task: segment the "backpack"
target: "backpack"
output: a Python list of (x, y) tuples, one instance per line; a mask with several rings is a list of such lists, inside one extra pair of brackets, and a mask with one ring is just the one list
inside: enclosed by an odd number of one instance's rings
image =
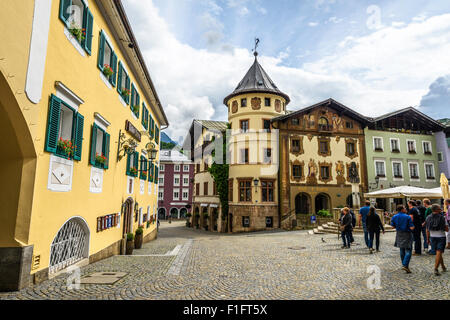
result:
[(352, 218), (352, 227), (355, 227), (356, 225), (356, 218), (354, 213), (353, 210), (350, 210), (350, 211)]

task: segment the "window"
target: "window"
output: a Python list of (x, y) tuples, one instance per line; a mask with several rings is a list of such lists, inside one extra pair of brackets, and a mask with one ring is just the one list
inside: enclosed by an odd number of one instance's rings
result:
[(300, 165), (293, 165), (293, 174), (294, 178), (301, 178), (303, 175), (303, 167)]
[(205, 171), (208, 171), (209, 167), (209, 165), (207, 161), (206, 162), (206, 158), (205, 160), (204, 167)]
[(351, 121), (346, 121), (346, 128), (349, 129), (353, 129), (353, 122)]
[(140, 104), (140, 96), (135, 87), (133, 83), (131, 87), (131, 103), (130, 107), (134, 115), (138, 118), (139, 118)]
[(204, 182), (204, 195), (207, 196), (208, 194), (208, 182)]
[(179, 190), (174, 190), (173, 193), (173, 200), (179, 200)]
[(199, 196), (200, 194), (200, 183), (197, 183), (196, 186), (196, 195)]
[(354, 142), (350, 142), (346, 144), (347, 152), (348, 156), (349, 154), (350, 156), (355, 154), (355, 144)]
[(443, 153), (441, 152), (439, 152), (437, 153), (438, 159), (439, 162), (443, 162), (444, 161), (443, 158)]
[(374, 146), (374, 150), (377, 151), (383, 151), (383, 139), (379, 137), (375, 137), (373, 138)]
[(266, 132), (271, 132), (271, 125), (270, 120), (266, 119), (263, 119), (263, 131)]
[(319, 130), (330, 130), (330, 125), (329, 127), (328, 120), (324, 117), (320, 117), (318, 123)]
[(409, 163), (409, 167), (410, 177), (412, 179), (419, 179), (418, 163)]
[(376, 176), (380, 177), (384, 177), (386, 176), (385, 171), (385, 163), (382, 161), (375, 161)]
[(408, 140), (407, 143), (407, 149), (409, 153), (416, 153), (416, 144), (415, 140)]
[(160, 188), (159, 187), (158, 196), (158, 200), (164, 200), (164, 190)]
[(243, 164), (248, 164), (249, 162), (249, 154), (248, 149), (241, 149), (240, 152), (240, 163)]
[(148, 177), (148, 162), (145, 156), (141, 155), (140, 158), (139, 167), (140, 165), (140, 179), (146, 181)]
[(128, 155), (127, 159), (126, 174), (129, 176), (133, 177), (137, 177), (138, 173), (139, 158), (139, 154), (138, 152), (134, 152), (134, 153)]
[(431, 155), (432, 153), (431, 142), (427, 141), (423, 141), (423, 150), (424, 154)]
[(391, 147), (391, 152), (398, 152), (396, 153), (400, 152), (400, 146), (399, 139), (390, 139)]
[(157, 182), (155, 179), (155, 183), (159, 183), (159, 184), (164, 185), (164, 175), (162, 175), (159, 177), (159, 181)]
[(180, 186), (180, 175), (174, 175), (174, 186)]
[[(82, 0), (60, 0), (60, 9), (59, 16), (69, 31), (76, 39), (81, 45), (84, 49), (89, 55), (91, 54), (92, 46), (93, 18), (92, 14), (88, 7), (87, 8)], [(73, 11), (72, 5), (78, 7), (80, 14), (74, 14), (74, 9)], [(85, 35), (83, 35), (83, 29), (85, 29)]]
[(262, 202), (273, 202), (274, 200), (274, 181), (272, 180), (262, 180), (261, 178), (262, 199)]
[(250, 226), (250, 217), (248, 216), (243, 216), (242, 219), (242, 224), (244, 228), (249, 228)]
[(122, 64), (122, 62), (119, 62), (118, 74), (117, 85), (117, 90), (120, 95), (124, 101), (128, 104), (130, 103), (130, 93), (131, 95), (130, 88), (130, 79)]
[(242, 133), (244, 133), (248, 131), (249, 129), (249, 120), (241, 120), (240, 123), (240, 128)]
[(273, 228), (273, 217), (266, 217), (266, 228)]
[(148, 170), (148, 180), (149, 182), (153, 182), (154, 180), (154, 170), (155, 166), (152, 161), (151, 163), (150, 161), (150, 164)]
[(49, 108), (45, 147), (45, 151), (52, 153), (60, 157), (68, 159), (81, 160), (82, 146), (83, 137), (84, 117), (78, 113), (62, 100), (52, 94), (50, 99)]
[(319, 141), (319, 153), (323, 155), (327, 155), (329, 153), (328, 142), (329, 141)]
[(299, 119), (297, 118), (292, 118), (291, 123), (293, 125), (299, 125)]
[(196, 164), (196, 173), (199, 173), (200, 171), (200, 164)]
[(183, 175), (183, 185), (187, 186), (188, 184), (189, 186), (189, 175)]
[(189, 165), (183, 165), (183, 171), (185, 172), (189, 172)]
[(248, 99), (244, 98), (242, 99), (241, 100), (241, 107), (246, 107), (247, 105), (247, 100)]
[(179, 164), (175, 164), (174, 167), (174, 171), (176, 172), (180, 172), (180, 165)]
[(106, 39), (105, 32), (104, 34), (103, 29), (100, 34), (100, 40), (98, 56), (98, 67), (102, 72), (111, 84), (114, 86), (116, 85), (117, 69), (117, 56), (113, 50), (110, 44)]
[[(159, 178), (159, 168), (156, 164), (155, 166), (155, 184), (158, 184)], [(156, 191), (156, 188), (155, 189)], [(156, 192), (155, 193), (156, 195)]]
[(251, 185), (252, 181), (250, 180), (240, 180), (239, 183), (239, 201), (242, 202), (251, 202), (252, 199), (251, 194)]
[(110, 135), (94, 123), (92, 127), (91, 145), (90, 156), (90, 164), (95, 167), (103, 169), (108, 169), (109, 156), (110, 140)]
[(149, 114), (149, 127), (148, 131), (149, 129), (150, 138), (153, 139), (154, 139), (155, 135), (155, 123), (153, 118), (151, 114)]
[(434, 180), (435, 178), (434, 165), (432, 164), (428, 164), (426, 163), (425, 165), (426, 179), (430, 180)]
[(330, 167), (326, 166), (320, 166), (320, 179), (323, 180), (328, 180), (330, 177)]
[(155, 124), (155, 140), (156, 144), (159, 144), (160, 136), (160, 131), (159, 127)]
[(142, 118), (141, 122), (146, 131), (147, 129), (148, 131), (149, 117), (149, 112), (144, 102), (142, 104)]
[(229, 179), (228, 182), (228, 201), (233, 201), (233, 179)]
[(402, 162), (393, 162), (393, 172), (394, 178), (403, 178)]
[(164, 164), (160, 164), (160, 170), (162, 173), (165, 169), (165, 165)]
[(263, 163), (268, 164), (272, 162), (272, 149), (270, 148), (265, 148), (264, 151), (264, 156)]
[(182, 200), (188, 200), (189, 198), (189, 189), (183, 189), (182, 194)]
[(271, 105), (271, 99), (269, 98), (265, 98), (265, 106), (270, 107)]
[(292, 152), (296, 153), (300, 152), (300, 140), (298, 139), (293, 139), (292, 142)]

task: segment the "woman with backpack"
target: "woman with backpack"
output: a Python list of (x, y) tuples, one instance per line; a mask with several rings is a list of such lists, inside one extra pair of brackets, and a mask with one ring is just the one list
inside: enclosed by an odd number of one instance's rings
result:
[(434, 275), (439, 276), (440, 274), (438, 269), (441, 264), (443, 273), (444, 272), (448, 271), (444, 264), (443, 258), (443, 254), (445, 250), (446, 244), (446, 236), (445, 232), (449, 232), (449, 229), (446, 218), (441, 213), (441, 207), (435, 203), (431, 208), (432, 214), (427, 217), (425, 222), (427, 230), (427, 240), (430, 245), (436, 250), (436, 257), (434, 271)]
[(366, 223), (369, 234), (369, 251), (371, 255), (374, 252), (373, 247), (374, 237), (376, 240), (376, 251), (379, 252), (380, 238), (380, 231), (382, 231), (384, 235), (385, 232), (384, 227), (380, 218), (376, 211), (375, 207), (371, 206), (368, 213)]

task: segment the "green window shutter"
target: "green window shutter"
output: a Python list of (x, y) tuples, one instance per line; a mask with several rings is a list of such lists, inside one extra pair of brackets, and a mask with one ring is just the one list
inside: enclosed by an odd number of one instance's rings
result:
[[(128, 75), (127, 74), (126, 81), (126, 87), (129, 91), (130, 89), (130, 79)], [(126, 103), (129, 104), (130, 104), (130, 95), (126, 97)]]
[(155, 126), (155, 141), (158, 145), (159, 143), (159, 130), (158, 126)]
[(154, 137), (154, 121), (152, 115), (150, 115), (150, 122), (149, 120), (150, 126), (149, 130), (150, 132), (150, 136), (152, 140)]
[(152, 182), (153, 182), (153, 179), (154, 167), (153, 163), (150, 164), (149, 177), (149, 181)]
[(159, 167), (155, 165), (155, 184), (158, 184), (159, 172)]
[(71, 14), (68, 11), (69, 7), (72, 5), (72, 1), (70, 0), (60, 0), (60, 11), (59, 15), (60, 19), (64, 22), (67, 27), (69, 27), (69, 24), (68, 26), (69, 21), (68, 20)]
[(139, 152), (135, 152), (134, 161), (134, 166), (138, 171), (139, 167)]
[(84, 118), (81, 114), (77, 113), (76, 116), (76, 123), (73, 138), (74, 136), (74, 143), (75, 147), (74, 156), (74, 160), (81, 161), (82, 147), (83, 138)]
[(143, 171), (147, 170), (146, 169), (145, 167), (146, 167), (145, 163), (142, 162), (146, 159), (145, 158), (142, 154), (140, 157), (140, 179), (144, 178), (143, 177)]
[[(140, 96), (138, 92), (137, 91), (136, 89), (136, 105), (139, 106), (140, 104)], [(137, 114), (136, 115), (138, 119), (140, 115), (140, 110), (138, 107), (137, 112)]]
[(98, 57), (98, 68), (101, 70), (103, 70), (104, 64), (104, 55), (105, 37), (103, 31), (101, 31), (100, 34), (99, 46)]
[(84, 26), (86, 33), (85, 39), (83, 41), (83, 45), (86, 51), (89, 55), (91, 55), (93, 32), (93, 16), (88, 7), (85, 10), (84, 20), (85, 18)]
[(98, 126), (95, 124), (94, 123), (92, 127), (91, 140), (91, 146), (90, 155), (90, 159), (89, 163), (94, 166), (96, 161), (96, 148), (97, 134), (97, 130)]
[(58, 135), (59, 131), (59, 127), (60, 115), (61, 105), (62, 101), (58, 98), (52, 94), (49, 103), (49, 108), (47, 128), (47, 133), (46, 137), (45, 150), (52, 153), (55, 153), (57, 148)]
[(122, 64), (123, 63), (119, 62), (118, 70), (117, 85), (117, 90), (120, 95), (122, 94), (121, 90), (122, 90), (121, 86), (122, 82)]
[(145, 103), (143, 103), (142, 106), (142, 115), (141, 122), (144, 127), (145, 128), (146, 128), (145, 125), (145, 108), (146, 110), (145, 105)]
[(104, 169), (108, 169), (109, 167), (109, 162), (110, 144), (110, 134), (106, 133), (105, 132), (103, 143), (103, 151), (104, 155), (106, 158), (106, 160), (104, 164)]
[(134, 100), (135, 100), (134, 98), (136, 93), (134, 85), (135, 84), (131, 84), (131, 99), (130, 108), (133, 112), (134, 113), (133, 109), (134, 105)]
[(127, 157), (126, 173), (128, 175), (130, 175), (130, 170), (131, 166), (130, 165), (130, 160), (131, 156), (129, 153)]
[(111, 62), (111, 67), (113, 70), (113, 74), (110, 78), (110, 81), (113, 86), (117, 85), (116, 84), (117, 72), (117, 56), (114, 51), (113, 53), (112, 51)]

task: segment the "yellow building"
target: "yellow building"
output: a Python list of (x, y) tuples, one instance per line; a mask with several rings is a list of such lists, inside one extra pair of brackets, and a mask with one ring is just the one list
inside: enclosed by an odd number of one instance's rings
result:
[(2, 28), (0, 54), (0, 129), (3, 134), (0, 144), (3, 151), (0, 168), (2, 209), (0, 215), (0, 290), (16, 290), (56, 275), (71, 265), (92, 262), (122, 252), (125, 233), (135, 231), (139, 225), (144, 225), (144, 242), (156, 238), (158, 156), (149, 150), (158, 150), (160, 130), (169, 125), (120, 0), (79, 0), (27, 1), (3, 0), (0, 18)]

